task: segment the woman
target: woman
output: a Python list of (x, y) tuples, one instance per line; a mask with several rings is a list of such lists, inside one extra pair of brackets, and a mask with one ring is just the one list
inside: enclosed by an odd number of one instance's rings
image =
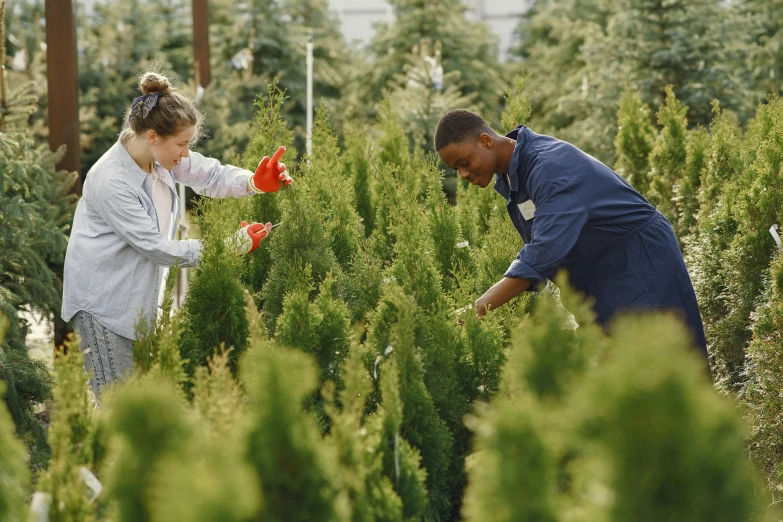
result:
[[(155, 73), (146, 73), (140, 80), (142, 95), (133, 100), (117, 143), (102, 156), (88, 172), (77, 208), (65, 260), (62, 318), (66, 321), (73, 319), (85, 355), (85, 368), (92, 371), (91, 385), (98, 399), (104, 385), (124, 378), (132, 369), (132, 341), (135, 337), (135, 326), (140, 317), (148, 321), (155, 318), (168, 269), (174, 262), (184, 267), (198, 265), (201, 245), (198, 240), (173, 240), (182, 203), (177, 196), (175, 181), (193, 187), (197, 192), (212, 197), (243, 197), (264, 192), (274, 192), (292, 182), (283, 163), (277, 163), (285, 150), (282, 146), (272, 158), (264, 158), (255, 173), (227, 165), (189, 150), (189, 144), (200, 135), (203, 117), (191, 101), (173, 89), (167, 78)], [(250, 253), (269, 232), (271, 224), (243, 224), (231, 243), (239, 253)]]

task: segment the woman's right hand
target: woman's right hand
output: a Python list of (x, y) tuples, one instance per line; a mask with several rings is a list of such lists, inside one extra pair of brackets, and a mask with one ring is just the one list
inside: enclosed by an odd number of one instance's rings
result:
[(254, 251), (259, 245), (261, 240), (267, 236), (272, 227), (272, 223), (255, 223), (249, 224), (245, 221), (242, 221), (241, 226), (242, 228), (233, 235), (226, 239), (227, 245), (234, 249), (239, 254), (245, 254)]

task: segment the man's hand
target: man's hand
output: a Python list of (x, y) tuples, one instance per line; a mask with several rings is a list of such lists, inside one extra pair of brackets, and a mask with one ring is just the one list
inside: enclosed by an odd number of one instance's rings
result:
[(475, 303), (477, 317), (481, 318), (485, 315), (487, 311), (495, 309), (503, 305), (517, 295), (526, 290), (531, 286), (530, 280), (522, 278), (516, 278), (504, 277), (483, 294)]
[(288, 174), (285, 164), (278, 162), (281, 158), (286, 150), (285, 146), (281, 146), (274, 154), (271, 158), (265, 156), (261, 161), (254, 174), (250, 179), (248, 183), (249, 188), (256, 193), (267, 192), (277, 192), (282, 186), (286, 186), (293, 182), (292, 178)]
[(257, 223), (248, 224), (246, 221), (242, 221), (240, 230), (230, 237), (226, 238), (226, 244), (240, 254), (245, 254), (254, 251), (259, 245), (261, 240), (266, 237), (272, 227), (272, 223), (261, 224)]

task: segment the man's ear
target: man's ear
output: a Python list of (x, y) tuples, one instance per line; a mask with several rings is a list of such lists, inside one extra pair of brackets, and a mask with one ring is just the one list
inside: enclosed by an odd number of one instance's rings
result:
[(484, 148), (488, 150), (492, 148), (493, 146), (493, 139), (488, 133), (484, 132), (479, 136), (478, 143)]

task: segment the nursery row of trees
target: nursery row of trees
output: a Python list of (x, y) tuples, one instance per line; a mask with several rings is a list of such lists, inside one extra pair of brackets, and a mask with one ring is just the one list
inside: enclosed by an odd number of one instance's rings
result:
[[(459, 185), (456, 206), (446, 203), (439, 167), (411, 144), (387, 101), (372, 128), (352, 128), (341, 149), (325, 108), (319, 111), (312, 155), (300, 162), (295, 183), (278, 194), (238, 200), (202, 200), (197, 211), (205, 249), (184, 306), (172, 313), (170, 299), (157, 324), (141, 328), (134, 350), (135, 376), (103, 397), (99, 411), (90, 406), (80, 352), (73, 345), (57, 358), (48, 442), (53, 455), (47, 469), (36, 475), (33, 510), (55, 520), (332, 521), (477, 520), (774, 520), (776, 515), (747, 455), (746, 429), (735, 404), (715, 392), (681, 325), (670, 316), (628, 317), (615, 323), (610, 337), (594, 323), (590, 305), (563, 286), (559, 292), (523, 296), (479, 321), (472, 312), (456, 312), (494, 283), (521, 246), (501, 200), (493, 191)], [(5, 519), (24, 520), (30, 475), (8, 418), (1, 419), (1, 460), (9, 463), (15, 487), (4, 490)], [(284, 96), (273, 87), (260, 101), (253, 134), (241, 162), (251, 166), (258, 154), (291, 135), (280, 114)], [(222, 240), (246, 216), (282, 223), (251, 256), (237, 257)], [(749, 152), (753, 140), (777, 140), (783, 108), (777, 101), (762, 107), (750, 128), (724, 145)], [(758, 308), (749, 354), (775, 349), (769, 335), (781, 289), (778, 285), (757, 287), (769, 300)], [(673, 147), (675, 131), (637, 118), (649, 145), (648, 161), (657, 166), (664, 147)], [(766, 402), (764, 376), (780, 368), (755, 357), (754, 391)], [(699, 134), (707, 151), (719, 140), (720, 113), (709, 131), (683, 132), (683, 144)], [(758, 415), (768, 433), (753, 446), (760, 458), (775, 436), (774, 424)], [(650, 198), (663, 189), (659, 169), (637, 167), (650, 182)], [(524, 96), (512, 92), (514, 111), (503, 117), (524, 120), (529, 111)], [(694, 195), (715, 187), (706, 165)], [(700, 290), (731, 282), (718, 276), (700, 280)], [(618, 138), (618, 155), (628, 157), (633, 149)], [(623, 102), (640, 104), (638, 94), (629, 91)], [(659, 114), (680, 106), (672, 97)], [(696, 226), (687, 237), (710, 235)], [(719, 187), (713, 205), (729, 193)], [(573, 313), (575, 327), (561, 306)]]

